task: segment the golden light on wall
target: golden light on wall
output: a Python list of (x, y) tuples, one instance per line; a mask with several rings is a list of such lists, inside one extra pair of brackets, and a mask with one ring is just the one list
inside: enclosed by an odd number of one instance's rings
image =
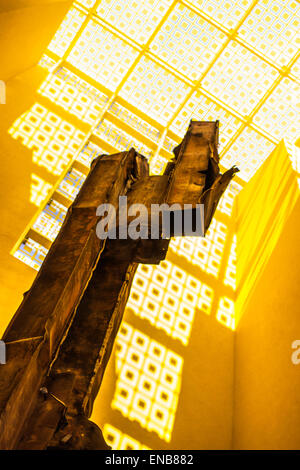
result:
[(156, 432), (160, 438), (170, 442), (181, 385), (181, 373), (183, 365), (183, 360), (180, 356), (127, 323), (123, 321), (116, 340), (116, 363), (117, 381), (114, 396), (112, 403), (112, 408), (119, 411), (127, 418), (138, 421), (141, 426), (149, 431)]
[(125, 433), (121, 432), (120, 430), (113, 426), (109, 424), (105, 424), (103, 428), (103, 436), (107, 443), (111, 446), (113, 450), (151, 450), (150, 448), (142, 444), (138, 441)]
[(34, 163), (45, 168), (51, 173), (59, 176), (72, 160), (74, 155), (84, 140), (84, 134), (68, 122), (62, 119), (55, 113), (46, 108), (39, 103), (35, 103), (30, 110), (22, 115), (9, 130), (10, 135), (15, 139), (19, 140), (28, 148), (32, 150), (33, 154), (32, 158)]

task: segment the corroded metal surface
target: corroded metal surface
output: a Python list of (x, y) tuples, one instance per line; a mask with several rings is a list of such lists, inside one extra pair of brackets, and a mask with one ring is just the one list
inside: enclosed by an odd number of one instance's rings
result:
[(119, 195), (128, 195), (128, 205), (137, 202), (149, 207), (154, 203), (181, 204), (204, 204), (206, 232), (220, 197), (237, 169), (233, 168), (223, 175), (219, 174), (217, 145), (218, 137), (218, 122), (192, 122), (182, 143), (174, 151), (175, 156), (163, 176), (150, 176), (147, 161), (134, 150), (109, 156), (100, 156), (93, 162), (91, 170), (78, 196), (69, 210), (61, 231), (53, 244), (37, 277), (6, 331), (3, 339), (7, 344), (7, 364), (0, 367), (0, 449), (32, 449), (63, 448), (74, 449), (107, 448), (99, 429), (88, 420), (121, 322), (137, 263), (159, 263), (166, 256), (169, 239), (110, 240), (102, 241), (97, 238), (96, 227), (99, 218), (95, 215), (99, 204), (110, 203), (117, 207)]

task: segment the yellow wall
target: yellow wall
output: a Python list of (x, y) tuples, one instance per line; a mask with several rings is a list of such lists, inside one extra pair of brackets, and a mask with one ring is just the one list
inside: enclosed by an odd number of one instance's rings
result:
[(237, 237), (237, 285), (236, 314), (236, 325), (247, 307), (247, 303), (265, 268), (288, 218), (292, 211), (299, 196), (299, 188), (297, 182), (297, 176), (292, 166), (288, 152), (282, 140), (265, 161), (251, 180), (240, 193), (235, 200), (235, 213)]
[[(243, 298), (250, 302), (241, 302), (238, 330), (234, 333), (216, 321), (216, 303), (210, 316), (196, 315), (189, 346), (181, 349), (184, 360), (182, 387), (171, 444), (167, 444), (145, 431), (136, 423), (130, 422), (117, 413), (112, 413), (110, 406), (115, 384), (115, 359), (113, 355), (94, 409), (93, 419), (100, 425), (110, 422), (155, 448), (216, 449), (245, 448), (299, 448), (300, 441), (298, 429), (300, 406), (297, 390), (300, 378), (300, 367), (291, 363), (291, 342), (299, 338), (300, 322), (298, 311), (298, 266), (299, 246), (296, 229), (300, 214), (298, 201), (285, 226), (281, 218), (283, 231), (273, 252), (262, 266), (266, 266), (260, 278), (252, 273), (249, 279), (247, 273), (257, 250), (263, 245), (258, 244), (248, 259), (238, 256), (244, 262), (242, 270), (248, 280), (244, 284)], [(37, 171), (37, 167), (32, 161), (32, 151), (8, 135), (8, 130), (16, 119), (37, 101), (36, 91), (48, 72), (35, 66), (70, 3), (61, 1), (22, 1), (17, 2), (3, 1), (0, 8), (0, 45), (2, 56), (0, 67), (0, 78), (7, 82), (7, 105), (0, 106), (1, 172), (0, 199), (1, 240), (0, 247), (0, 336), (21, 301), (23, 292), (29, 289), (36, 272), (10, 255), (11, 249), (36, 211), (36, 207), (29, 202), (32, 173)], [(282, 183), (285, 170), (276, 172), (277, 181), (271, 179), (275, 196), (281, 190), (282, 201), (286, 201)], [(40, 166), (37, 173), (52, 185), (56, 178)], [(249, 220), (254, 217), (250, 210), (247, 214), (248, 221), (239, 219), (239, 223), (247, 233)], [(247, 186), (250, 195), (257, 195), (257, 188), (253, 179)], [(155, 332), (156, 338), (171, 348), (173, 343), (167, 343), (164, 334)], [(142, 329), (151, 336), (154, 330), (145, 322)], [(256, 203), (263, 209), (264, 196), (262, 192)], [(65, 113), (64, 117), (75, 124), (76, 119)], [(214, 284), (216, 299), (219, 294), (217, 280)], [(286, 217), (292, 205), (288, 205), (282, 214)], [(258, 178), (266, 177), (264, 165)], [(260, 224), (264, 211), (255, 217)], [(255, 241), (255, 229), (249, 240)], [(246, 210), (239, 211), (244, 218)], [(14, 29), (14, 42), (10, 35)], [(232, 444), (232, 419), (234, 424)], [(275, 158), (276, 170), (280, 169)], [(241, 248), (245, 255), (245, 244)], [(197, 272), (200, 279), (203, 273)]]
[[(216, 302), (210, 316), (200, 312), (195, 318), (189, 345), (180, 349), (184, 358), (182, 392), (180, 396), (171, 443), (165, 443), (157, 437), (155, 433), (149, 433), (141, 428), (138, 423), (132, 423), (118, 412), (112, 413), (111, 405), (115, 384), (115, 357), (113, 356), (106, 374), (104, 383), (97, 401), (93, 418), (101, 426), (107, 422), (126, 430), (128, 434), (145, 442), (153, 448), (179, 448), (193, 449), (218, 448), (227, 449), (231, 448), (232, 422), (233, 358), (233, 331), (220, 324), (215, 318), (218, 296), (223, 292), (218, 292), (217, 281), (214, 281)], [(0, 336), (22, 300), (22, 294), (29, 289), (37, 272), (10, 255), (10, 251), (36, 212), (38, 208), (29, 202), (31, 181), (31, 174), (36, 173), (53, 185), (57, 178), (32, 162), (32, 151), (28, 149), (20, 142), (13, 139), (7, 132), (17, 118), (31, 107), (34, 102), (41, 101), (41, 97), (35, 93), (48, 73), (40, 67), (36, 66), (8, 81), (7, 86), (7, 105), (0, 107), (0, 136), (2, 144), (0, 151), (2, 178), (0, 189), (0, 217), (2, 221), (0, 252), (1, 256), (0, 273)], [(170, 348), (174, 348), (175, 342), (168, 339), (164, 334), (144, 321), (140, 328)], [(193, 276), (199, 276), (199, 269), (190, 265)], [(65, 117), (76, 126), (76, 120), (70, 115)], [(209, 276), (205, 275), (203, 281), (209, 283)]]
[(299, 419), (300, 415), (300, 365), (294, 365), (291, 360), (292, 350), (291, 345), (293, 341), (300, 338), (299, 287), (300, 269), (299, 265), (300, 253), (299, 234), (300, 204), (299, 199), (285, 226), (278, 243), (238, 325), (235, 337), (236, 341), (235, 348), (234, 439), (234, 449), (300, 449)]

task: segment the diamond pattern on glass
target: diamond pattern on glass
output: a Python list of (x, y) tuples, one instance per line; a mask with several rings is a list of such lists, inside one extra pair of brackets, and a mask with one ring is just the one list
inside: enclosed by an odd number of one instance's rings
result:
[(84, 6), (89, 9), (93, 7), (95, 3), (96, 0), (77, 0), (77, 4), (78, 3)]
[(14, 254), (13, 256), (23, 262), (37, 271), (39, 270), (48, 252), (48, 250), (44, 247), (30, 238), (28, 238), (21, 243), (20, 246)]
[(136, 41), (142, 44), (146, 43), (157, 25), (167, 11), (168, 7), (172, 4), (172, 0), (145, 0), (141, 2), (138, 0), (129, 0), (126, 2), (118, 0), (102, 0), (97, 10), (98, 15)]
[(75, 160), (80, 162), (84, 165), (89, 168), (93, 160), (98, 156), (104, 154), (106, 154), (106, 152), (98, 146), (91, 142), (88, 142), (81, 151), (76, 158), (77, 159)]
[(241, 126), (241, 121), (205, 96), (198, 91), (196, 91), (191, 97), (180, 111), (173, 122), (171, 128), (174, 132), (183, 137), (191, 119), (196, 120), (212, 121), (219, 120), (220, 131), (219, 136), (220, 149), (232, 138), (236, 131)]
[(68, 61), (73, 65), (112, 91), (115, 90), (138, 54), (137, 51), (96, 22), (91, 20), (84, 30), (68, 57)]
[(47, 183), (44, 179), (33, 173), (31, 175), (31, 180), (32, 180), (31, 184), (30, 195), (30, 202), (39, 207), (46, 198), (51, 190), (53, 186), (49, 183)]
[(61, 183), (58, 189), (59, 192), (64, 195), (69, 199), (73, 201), (76, 197), (80, 190), (86, 178), (86, 176), (80, 172), (72, 168), (67, 174)]
[(38, 103), (35, 103), (30, 110), (26, 112), (17, 119), (9, 130), (9, 134), (15, 139), (20, 140), (25, 146), (33, 151), (32, 161), (38, 165), (42, 166), (55, 175), (60, 175), (74, 157), (85, 137), (84, 134), (68, 122), (62, 119), (56, 114), (51, 112), (46, 108)]
[(147, 137), (148, 137), (154, 142), (158, 142), (161, 134), (161, 132), (157, 129), (127, 109), (123, 106), (116, 102), (113, 102), (108, 111), (115, 116), (116, 116), (121, 120)]
[(161, 155), (156, 155), (150, 160), (149, 164), (150, 170), (150, 174), (153, 175), (162, 175), (164, 171), (169, 160), (165, 157)]
[(76, 75), (70, 72), (65, 68), (61, 67), (53, 74), (49, 74), (37, 92), (44, 96), (45, 96), (66, 110), (75, 115), (80, 119), (92, 125), (97, 119), (103, 110), (103, 108), (108, 99), (108, 97), (86, 82), (87, 81), (82, 80)]
[(250, 128), (246, 128), (221, 159), (221, 164), (227, 168), (233, 165), (237, 165), (240, 170), (238, 176), (245, 181), (249, 181), (258, 169), (262, 163), (270, 154), (274, 148), (275, 145)]
[(300, 134), (299, 114), (300, 96), (300, 86), (294, 82), (287, 78), (284, 78), (271, 95), (262, 106), (253, 119), (254, 123), (264, 129), (278, 141), (284, 137), (292, 143), (294, 143)]
[(274, 62), (281, 66), (287, 65), (292, 57), (296, 54), (300, 39), (299, 34), (300, 17), (299, 16), (299, 3), (294, 0), (277, 1), (271, 0), (261, 0), (246, 19), (238, 32), (239, 37), (246, 41), (252, 46)]
[(49, 57), (45, 54), (44, 54), (40, 60), (38, 64), (40, 66), (43, 68), (49, 70), (47, 71), (51, 71), (54, 67), (56, 63), (55, 60)]
[(178, 146), (179, 142), (176, 141), (172, 139), (168, 136), (165, 137), (163, 144), (163, 148), (169, 152), (170, 153), (170, 157), (171, 159), (174, 155), (173, 154), (173, 149)]
[(204, 12), (227, 28), (231, 29), (235, 27), (250, 6), (253, 0), (241, 0), (237, 1), (219, 0), (196, 0), (193, 4), (198, 7)]
[(212, 60), (214, 56), (226, 38), (225, 34), (204, 20), (191, 10), (179, 3), (172, 12), (167, 20), (163, 25), (150, 46), (150, 50), (159, 57), (184, 75), (193, 80), (199, 79), (201, 73)]
[(151, 117), (164, 124), (171, 118), (176, 111), (178, 107), (182, 102), (190, 89), (191, 88), (168, 72), (147, 57), (142, 57), (122, 88), (119, 95), (135, 106), (141, 109)]
[(37, 219), (32, 228), (53, 242), (58, 234), (62, 225), (64, 220), (67, 213), (67, 208), (61, 204), (56, 201), (52, 200), (47, 205)]
[(295, 76), (296, 78), (300, 79), (300, 58), (298, 58), (298, 61), (297, 59), (291, 69), (291, 74)]
[(278, 76), (278, 72), (273, 68), (242, 46), (232, 41), (226, 48), (217, 61), (208, 73), (202, 82), (202, 86), (221, 100), (244, 115), (249, 114)]
[(105, 424), (103, 428), (103, 436), (107, 444), (114, 450), (152, 450), (146, 446), (141, 444), (140, 442), (126, 434), (121, 431), (113, 426), (109, 424)]
[(55, 53), (59, 56), (62, 57), (67, 50), (71, 42), (75, 37), (77, 33), (82, 25), (86, 17), (86, 15), (80, 11), (75, 8), (71, 8), (68, 12), (48, 47), (49, 50)]
[(186, 346), (188, 343), (194, 318), (195, 309), (206, 314), (210, 313), (213, 297), (213, 293), (212, 289), (194, 277), (185, 273), (186, 272), (174, 265), (169, 261), (163, 261), (159, 266), (139, 265), (126, 307), (127, 311), (131, 311), (136, 315), (147, 320), (157, 328), (162, 329), (169, 336), (180, 341)]

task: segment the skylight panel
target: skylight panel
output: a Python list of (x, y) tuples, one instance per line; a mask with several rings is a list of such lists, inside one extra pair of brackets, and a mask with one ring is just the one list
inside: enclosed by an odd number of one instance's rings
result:
[(83, 32), (69, 55), (68, 60), (70, 63), (91, 77), (105, 86), (112, 91), (115, 90), (138, 54), (136, 50), (94, 21), (90, 21)]
[(191, 88), (168, 72), (147, 57), (142, 57), (137, 65), (127, 80), (120, 92), (121, 96), (135, 106), (141, 109), (151, 117), (164, 125), (173, 116), (177, 109), (184, 99), (190, 89)]
[(198, 91), (196, 91), (187, 102), (178, 114), (171, 126), (172, 131), (180, 136), (184, 135), (191, 119), (197, 120), (210, 121), (220, 120), (220, 135), (219, 137), (220, 149), (232, 138), (236, 131), (241, 126), (241, 121), (205, 96)]
[(86, 82), (87, 81), (82, 80), (76, 75), (68, 71), (66, 68), (60, 67), (54, 74), (50, 73), (39, 89), (38, 92), (66, 110), (75, 115), (80, 119), (87, 123), (92, 124), (96, 121), (102, 111), (103, 107), (107, 101), (108, 97)]
[(248, 115), (272, 84), (278, 76), (278, 72), (273, 68), (246, 49), (235, 42), (233, 40), (224, 51), (204, 79), (202, 83), (203, 88), (207, 89), (208, 91), (242, 114)]
[(191, 79), (196, 81), (200, 77), (202, 72), (212, 60), (215, 54), (224, 42), (226, 38), (225, 34), (204, 20), (198, 15), (188, 8), (181, 4), (177, 4), (174, 10), (163, 25), (150, 46), (150, 50), (177, 70)]
[(105, 118), (98, 126), (95, 130), (94, 134), (110, 144), (115, 148), (121, 151), (128, 150), (133, 147), (139, 152), (143, 154), (147, 158), (151, 158), (153, 151), (148, 147), (141, 142), (131, 136), (123, 130), (119, 128), (107, 120)]
[(294, 82), (287, 78), (284, 78), (258, 112), (254, 117), (253, 121), (261, 127), (267, 130), (269, 134), (273, 136), (278, 141), (284, 137), (293, 143), (300, 135), (299, 115), (300, 99), (300, 86)]
[(297, 61), (296, 61), (291, 69), (291, 74), (295, 76), (295, 77), (300, 79), (300, 59), (299, 57)]
[(165, 14), (172, 3), (172, 0), (145, 0), (142, 2), (138, 0), (130, 0), (125, 2), (122, 0), (103, 0), (97, 9), (97, 14), (101, 17), (133, 39), (142, 44), (147, 42), (149, 38), (161, 19)]

